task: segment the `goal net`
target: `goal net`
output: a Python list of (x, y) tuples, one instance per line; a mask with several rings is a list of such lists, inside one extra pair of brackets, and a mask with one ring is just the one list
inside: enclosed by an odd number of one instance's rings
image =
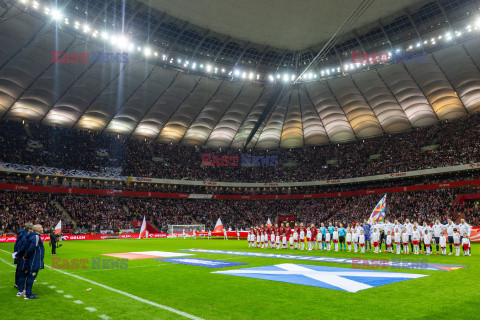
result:
[(200, 232), (204, 232), (205, 230), (205, 225), (203, 224), (198, 224), (194, 225), (168, 225), (168, 236), (172, 236), (183, 237), (184, 235), (189, 237), (193, 236), (193, 234), (194, 230), (197, 234)]

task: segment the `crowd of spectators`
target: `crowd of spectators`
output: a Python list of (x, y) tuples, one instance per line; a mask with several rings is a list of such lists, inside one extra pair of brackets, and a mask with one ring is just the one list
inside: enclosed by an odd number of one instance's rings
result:
[(0, 230), (16, 231), (27, 222), (32, 222), (34, 221), (43, 225), (45, 231), (50, 230), (55, 227), (58, 222), (62, 219), (63, 229), (67, 231), (72, 229), (72, 224), (67, 220), (65, 215), (54, 205), (57, 198), (57, 194), (43, 193), (30, 193), (11, 191), (0, 192)]
[(221, 167), (202, 166), (201, 155), (207, 153), (218, 156), (227, 155), (241, 157), (241, 151), (236, 149), (217, 149), (163, 144), (145, 139), (129, 139), (125, 136), (113, 135), (35, 124), (25, 124), (3, 120), (0, 126), (0, 162), (49, 166), (67, 169), (78, 169), (94, 171), (120, 170), (123, 175), (176, 179), (247, 182), (269, 182), (321, 180), (357, 177), (460, 164), (466, 164), (480, 161), (480, 115), (476, 114), (451, 122), (441, 122), (432, 126), (411, 131), (347, 143), (288, 149), (260, 150), (252, 149), (245, 152), (255, 155), (278, 155), (278, 166), (262, 167), (227, 166)]
[[(282, 216), (294, 217), (298, 221), (306, 223), (339, 222), (346, 224), (367, 219), (382, 195), (376, 194), (346, 197), (321, 198), (298, 200), (215, 200), (146, 198), (107, 196), (71, 195), (19, 192), (0, 192), (0, 227), (5, 231), (14, 231), (27, 221), (37, 221), (51, 229), (61, 218), (68, 227), (72, 225), (55, 205), (54, 202), (59, 203), (71, 217), (78, 229), (84, 232), (99, 232), (106, 229), (117, 232), (121, 229), (132, 229), (131, 221), (141, 221), (144, 217), (161, 231), (167, 231), (167, 225), (205, 224), (206, 229), (213, 229), (219, 216), (225, 227), (235, 229), (247, 229), (255, 225), (264, 224), (269, 219), (273, 221)], [(477, 193), (478, 189), (469, 187), (455, 188), (391, 193), (387, 195), (387, 217), (403, 221), (407, 218), (421, 222), (426, 221), (430, 222), (437, 218), (443, 221), (450, 219), (457, 220), (462, 216), (472, 225), (480, 223), (480, 207), (477, 199), (463, 204), (454, 204), (459, 194)]]

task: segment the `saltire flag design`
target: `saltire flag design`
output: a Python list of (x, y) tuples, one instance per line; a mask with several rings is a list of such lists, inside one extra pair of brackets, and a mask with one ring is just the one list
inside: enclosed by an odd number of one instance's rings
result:
[(213, 272), (215, 273), (266, 280), (283, 282), (351, 292), (355, 292), (410, 279), (415, 279), (428, 276), (429, 275), (405, 273), (363, 270), (310, 265), (305, 265), (286, 263), (285, 264), (271, 265), (259, 267)]
[(61, 219), (56, 226), (55, 229), (55, 234), (61, 234)]
[(141, 227), (140, 233), (139, 235), (139, 239), (146, 238), (146, 220), (144, 215), (143, 221)]
[(268, 218), (267, 223), (267, 224), (271, 224), (271, 222), (270, 218)]
[(386, 193), (376, 206), (373, 211), (368, 221), (371, 224), (375, 222), (380, 223), (384, 221), (386, 214), (386, 198), (387, 194)]
[(220, 218), (219, 217), (217, 221), (214, 229), (213, 232), (223, 232), (223, 225)]

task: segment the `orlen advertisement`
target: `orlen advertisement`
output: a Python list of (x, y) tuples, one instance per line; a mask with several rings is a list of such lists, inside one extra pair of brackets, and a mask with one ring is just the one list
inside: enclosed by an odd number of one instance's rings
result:
[[(126, 234), (116, 235), (100, 234), (90, 235), (92, 234), (70, 235), (63, 235), (62, 237), (64, 241), (81, 240), (97, 240), (120, 239), (139, 239), (139, 233), (135, 233), (133, 234)], [(16, 241), (16, 236), (8, 236), (4, 237), (0, 237), (0, 243), (7, 243)], [(166, 238), (168, 234), (164, 233), (152, 233), (148, 234), (148, 238)], [(46, 242), (50, 241), (50, 237), (47, 235), (42, 235), (41, 237), (42, 241)]]

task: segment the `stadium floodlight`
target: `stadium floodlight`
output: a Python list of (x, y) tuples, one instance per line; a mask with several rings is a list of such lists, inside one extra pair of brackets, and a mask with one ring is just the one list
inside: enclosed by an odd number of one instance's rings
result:
[(447, 32), (445, 36), (447, 41), (450, 41), (452, 38), (452, 36), (450, 32), (448, 32), (448, 34)]
[(234, 70), (234, 75), (237, 76), (241, 75), (240, 74), (240, 71), (237, 69)]
[(63, 13), (62, 15), (61, 11), (56, 8), (54, 8), (51, 15), (54, 20), (58, 21), (63, 18)]
[(39, 3), (37, 1), (33, 1), (32, 5), (33, 9), (36, 9), (34, 10), (38, 9)]
[(281, 77), (280, 73), (279, 75), (278, 73), (276, 76), (277, 79), (280, 79)]
[(321, 71), (321, 76), (324, 76), (325, 72), (323, 71)]
[(475, 22), (475, 26), (478, 27), (480, 27), (480, 17), (478, 17)]
[(119, 37), (117, 42), (116, 44), (119, 48), (123, 49), (128, 47), (129, 43), (128, 39), (122, 36), (120, 37)]
[(207, 64), (206, 67), (206, 72), (211, 72), (212, 68), (213, 67), (209, 64)]
[(66, 18), (65, 17), (64, 22), (67, 26), (69, 23), (69, 22), (68, 18)]
[(102, 31), (101, 35), (102, 39), (107, 40), (109, 38), (109, 34), (105, 31)]
[(46, 15), (49, 15), (50, 11), (51, 10), (47, 7), (45, 7), (44, 12)]
[[(164, 54), (163, 53), (162, 58), (164, 61), (167, 60), (167, 56)], [(195, 63), (194, 65), (196, 65)]]
[(241, 77), (242, 79), (246, 79), (247, 75), (247, 73), (246, 72), (242, 72)]
[(179, 58), (177, 60), (178, 65), (179, 64), (183, 61)]
[(129, 47), (128, 48), (129, 52), (130, 51), (134, 50), (134, 46), (135, 47), (133, 43), (130, 43)]
[(147, 47), (145, 47), (143, 51), (144, 55), (148, 57), (148, 55), (149, 57), (151, 53), (151, 49)]
[(316, 79), (317, 78), (317, 74), (314, 74), (314, 78)]
[(422, 45), (421, 41), (420, 43), (419, 41), (416, 45), (417, 48), (421, 47)]
[(88, 24), (84, 24), (83, 31), (86, 33), (88, 33), (91, 29), (89, 25)]
[(254, 77), (254, 74), (255, 73), (251, 72), (249, 74), (249, 78), (251, 81)]
[(461, 37), (462, 36), (462, 32), (457, 32), (456, 35), (457, 37)]
[(289, 80), (288, 74), (284, 74), (283, 79), (284, 82), (288, 82)]
[(200, 68), (203, 69), (204, 67), (204, 65), (202, 64), (200, 64)]
[(260, 80), (260, 74), (257, 74), (256, 79), (259, 80)]
[(221, 71), (223, 73), (227, 72), (226, 71), (225, 68), (222, 68)]

